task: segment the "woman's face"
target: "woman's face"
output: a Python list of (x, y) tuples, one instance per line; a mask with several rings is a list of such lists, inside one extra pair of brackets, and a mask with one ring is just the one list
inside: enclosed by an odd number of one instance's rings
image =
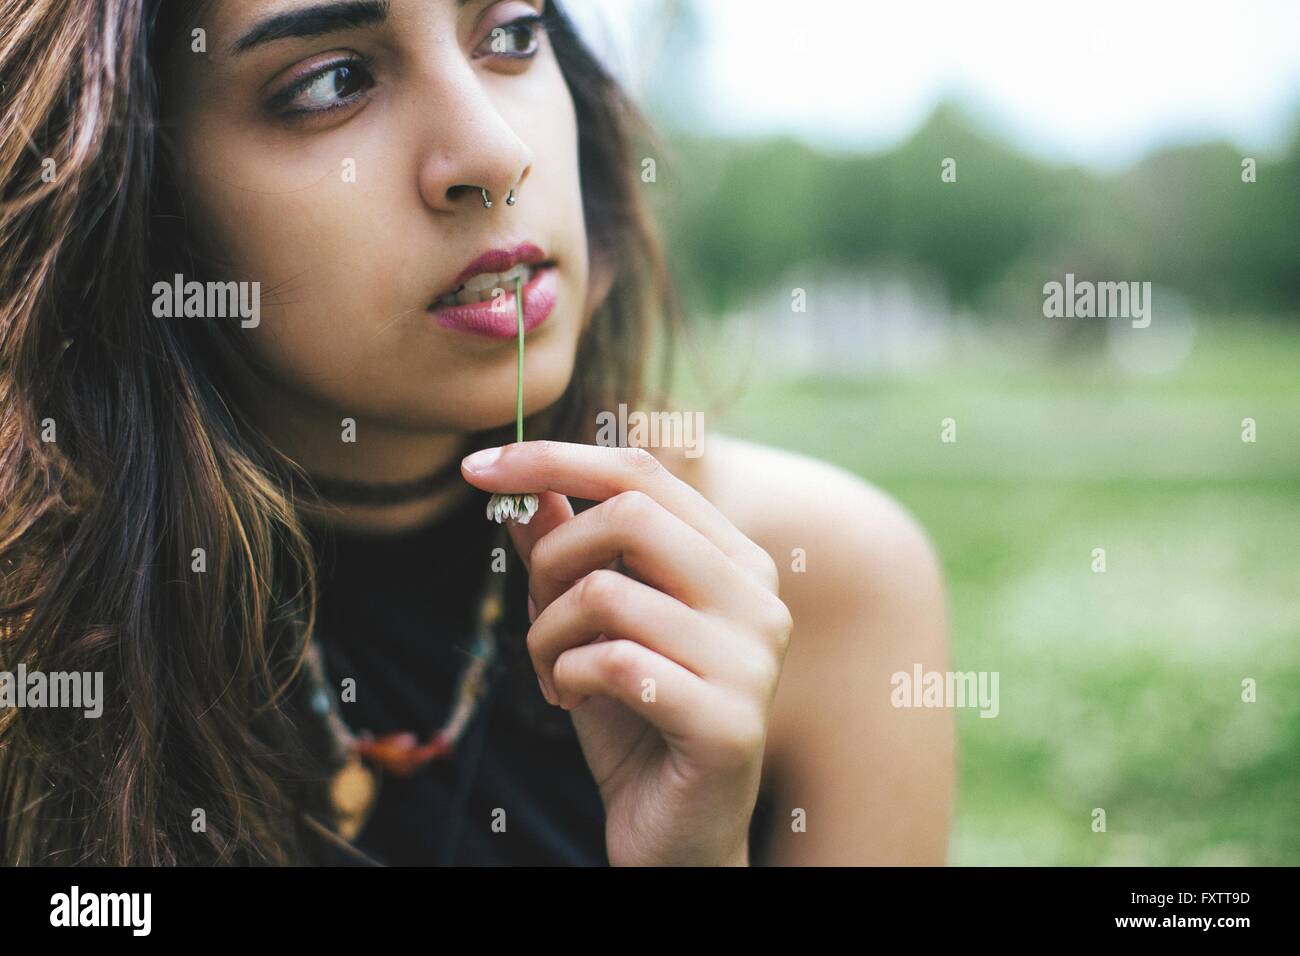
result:
[[(513, 22), (540, 13), (544, 0), (216, 0), (201, 20), (206, 50), (192, 52), (193, 36), (182, 37), (164, 80), (188, 221), (201, 247), (219, 263), (224, 279), (261, 283), (260, 323), (241, 330), (275, 371), (277, 394), (265, 403), (337, 430), (344, 416), (396, 432), (467, 432), (498, 426), (514, 419), (517, 352), (513, 298), (496, 294), (488, 320), (504, 328), (496, 338), (454, 325), (454, 312), (433, 305), (482, 253), (534, 244), (554, 271), (538, 270), (538, 293), (524, 292), (529, 324), (554, 300), (546, 320), (527, 333), (525, 411), (531, 413), (558, 399), (572, 374), (577, 338), (587, 317), (588, 264), (573, 103), (542, 25)], [(481, 309), (459, 312), (471, 324), (484, 318)], [(513, 293), (513, 277), (492, 283)], [(485, 209), (480, 187), (488, 190), (493, 206)], [(518, 203), (504, 201), (514, 186)]]

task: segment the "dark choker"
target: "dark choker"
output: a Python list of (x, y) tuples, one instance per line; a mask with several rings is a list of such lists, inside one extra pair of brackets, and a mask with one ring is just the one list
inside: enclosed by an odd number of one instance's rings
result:
[(463, 456), (458, 453), (436, 471), (423, 477), (403, 482), (389, 483), (378, 483), (354, 480), (309, 476), (311, 486), (322, 499), (338, 504), (365, 505), (386, 505), (399, 504), (425, 499), (453, 484), (454, 480), (460, 476), (460, 463)]

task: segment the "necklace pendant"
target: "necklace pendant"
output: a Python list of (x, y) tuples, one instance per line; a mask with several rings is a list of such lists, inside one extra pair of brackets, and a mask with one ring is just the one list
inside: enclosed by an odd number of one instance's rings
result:
[(362, 831), (376, 803), (377, 787), (373, 773), (367, 768), (359, 755), (353, 754), (331, 779), (329, 791), (331, 802), (335, 810), (339, 836), (350, 842)]

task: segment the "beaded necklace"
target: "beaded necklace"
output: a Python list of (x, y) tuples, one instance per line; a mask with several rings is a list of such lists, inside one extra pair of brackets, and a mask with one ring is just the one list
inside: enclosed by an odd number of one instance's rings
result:
[[(376, 737), (368, 731), (355, 732), (343, 718), (337, 688), (330, 686), (319, 641), (312, 639), (305, 656), (305, 676), (308, 683), (310, 708), (325, 729), (332, 769), (329, 791), (337, 822), (337, 836), (349, 842), (363, 830), (377, 802), (378, 791), (385, 773), (407, 778), (428, 764), (457, 754), (489, 691), (499, 646), (498, 627), (503, 615), (506, 573), (489, 571), (479, 600), (475, 629), (467, 660), (458, 677), (446, 721), (423, 742), (413, 732), (397, 732)], [(509, 540), (504, 526), (495, 532), (494, 547), (508, 548)], [(470, 781), (467, 775), (459, 787), (461, 799), (467, 794)], [(477, 759), (467, 759), (463, 771), (470, 772)], [(457, 831), (450, 829), (447, 845), (450, 850)], [(477, 743), (481, 748), (487, 733), (480, 732)], [(348, 850), (365, 856), (349, 845)]]
[[(341, 717), (335, 695), (328, 689), (319, 649), (314, 642), (308, 651), (307, 674), (312, 684), (311, 708), (325, 723), (336, 768), (331, 780), (330, 793), (343, 840), (350, 840), (363, 829), (376, 802), (378, 783), (365, 762), (404, 778), (429, 762), (452, 754), (488, 692), (488, 677), (499, 647), (495, 631), (502, 616), (505, 573), (489, 573), (480, 601), (474, 645), (458, 679), (450, 713), (444, 725), (422, 744), (410, 731), (388, 734), (376, 739), (369, 734), (355, 735)], [(387, 503), (425, 496), (458, 472), (455, 459), (424, 480), (393, 485), (372, 485), (356, 482), (331, 481), (326, 488), (335, 498), (364, 503)], [(493, 494), (488, 502), (487, 515), (500, 525), (508, 516), (526, 524), (540, 505), (536, 494), (505, 495)], [(515, 298), (517, 327), (516, 442), (523, 442), (523, 382), (525, 339), (522, 277), (515, 277)], [(458, 811), (451, 815), (455, 825), (444, 842), (444, 862), (451, 862), (463, 808), (477, 761), (477, 753), (457, 793)], [(509, 537), (503, 525), (496, 530), (496, 546), (508, 551)], [(478, 739), (480, 750), (487, 735), (483, 729)], [(319, 492), (323, 482), (315, 481)]]

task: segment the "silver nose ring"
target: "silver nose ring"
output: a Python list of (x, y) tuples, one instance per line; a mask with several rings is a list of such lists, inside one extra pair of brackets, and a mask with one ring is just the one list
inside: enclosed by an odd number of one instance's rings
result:
[[(481, 191), (484, 208), (492, 208), (493, 204), (486, 189), (481, 187)], [(514, 188), (511, 188), (506, 200), (506, 204), (510, 206), (516, 205), (517, 201)]]

